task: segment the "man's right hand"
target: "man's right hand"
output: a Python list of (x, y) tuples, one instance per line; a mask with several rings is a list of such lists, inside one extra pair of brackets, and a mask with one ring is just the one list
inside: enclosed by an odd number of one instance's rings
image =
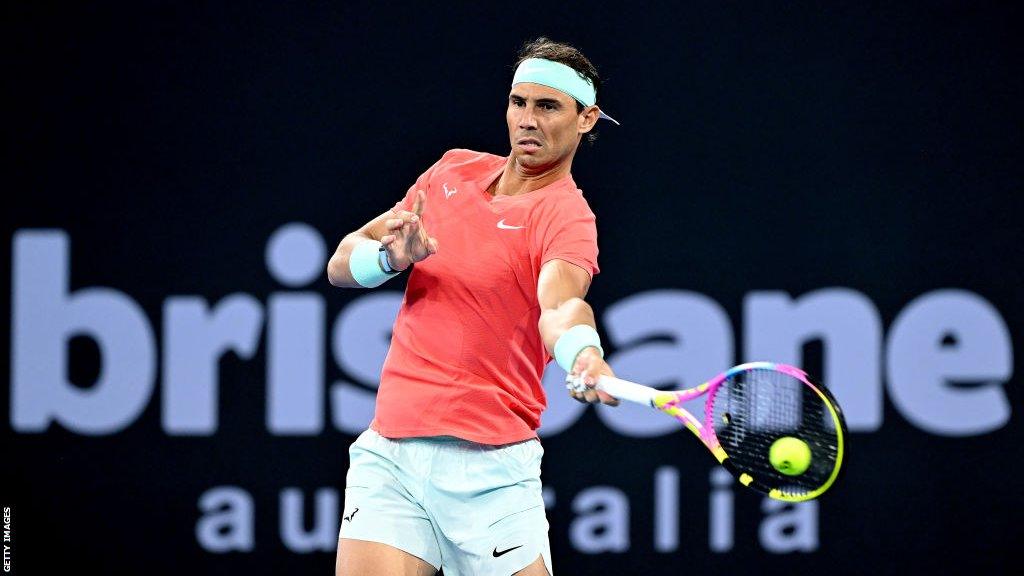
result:
[(438, 246), (437, 240), (429, 236), (422, 223), (422, 214), (425, 207), (426, 196), (422, 190), (418, 190), (416, 200), (412, 212), (401, 210), (399, 202), (391, 211), (394, 216), (385, 222), (388, 232), (380, 240), (386, 251), (389, 263), (394, 270), (401, 271), (406, 269), (413, 263), (418, 262), (437, 252)]

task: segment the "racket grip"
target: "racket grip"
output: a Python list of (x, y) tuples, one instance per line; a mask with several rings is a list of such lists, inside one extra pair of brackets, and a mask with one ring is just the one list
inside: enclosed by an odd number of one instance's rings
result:
[(613, 377), (601, 375), (598, 379), (596, 388), (603, 391), (620, 400), (624, 400), (648, 406), (653, 406), (653, 399), (659, 391), (655, 389), (635, 383)]

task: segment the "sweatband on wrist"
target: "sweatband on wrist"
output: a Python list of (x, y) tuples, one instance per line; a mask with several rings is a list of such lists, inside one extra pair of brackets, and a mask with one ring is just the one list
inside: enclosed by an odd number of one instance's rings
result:
[(388, 274), (381, 268), (379, 250), (382, 245), (380, 241), (370, 240), (364, 240), (354, 247), (349, 258), (349, 266), (352, 277), (359, 285), (368, 288), (376, 287), (398, 274)]
[(603, 358), (604, 354), (597, 331), (591, 326), (583, 324), (578, 324), (565, 331), (557, 340), (554, 347), (554, 356), (556, 361), (567, 373), (571, 373), (576, 357), (583, 349), (591, 346), (596, 348)]

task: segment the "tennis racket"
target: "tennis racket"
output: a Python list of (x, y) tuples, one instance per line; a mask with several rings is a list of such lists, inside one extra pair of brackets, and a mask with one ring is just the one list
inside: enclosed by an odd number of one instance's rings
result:
[[(682, 391), (664, 391), (614, 377), (600, 376), (595, 386), (618, 399), (653, 407), (679, 420), (699, 438), (721, 464), (742, 484), (777, 500), (799, 502), (818, 497), (833, 485), (841, 469), (846, 441), (846, 425), (839, 405), (826, 388), (811, 382), (803, 370), (789, 365), (766, 362), (752, 362), (735, 366), (701, 385)], [(785, 437), (798, 438), (810, 448), (810, 464), (801, 474), (785, 473), (773, 466), (769, 454), (775, 441)], [(685, 409), (681, 403), (706, 395), (703, 422)], [(569, 390), (582, 391), (586, 387), (578, 377), (568, 380)]]

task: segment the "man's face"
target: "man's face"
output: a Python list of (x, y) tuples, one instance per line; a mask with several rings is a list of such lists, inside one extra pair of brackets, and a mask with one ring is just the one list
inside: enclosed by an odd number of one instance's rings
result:
[(582, 126), (587, 124), (582, 115), (577, 113), (576, 100), (561, 91), (534, 83), (520, 83), (513, 86), (510, 94), (506, 116), (513, 156), (518, 164), (528, 169), (544, 170), (554, 166), (573, 155), (578, 144)]

